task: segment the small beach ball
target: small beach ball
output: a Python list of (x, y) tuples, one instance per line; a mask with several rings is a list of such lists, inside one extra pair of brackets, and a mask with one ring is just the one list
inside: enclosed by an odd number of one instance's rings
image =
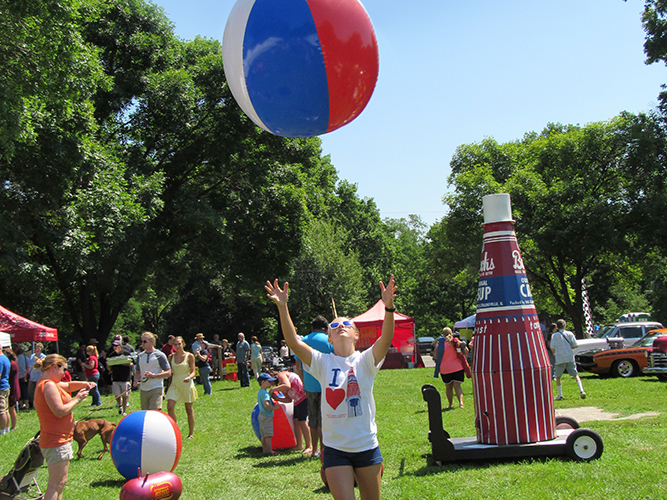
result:
[(113, 435), (111, 446), (111, 454), (114, 465), (120, 474), (128, 480), (148, 474), (154, 474), (160, 472), (172, 472), (178, 463), (182, 448), (182, 441), (180, 431), (173, 419), (163, 412), (152, 410), (143, 410), (130, 413), (119, 422)]
[(370, 19), (363, 5), (357, 0), (238, 0), (230, 13), (223, 36), (223, 61), (225, 74), (233, 96), (249, 118), (264, 130), (283, 137), (310, 137), (330, 132), (350, 122), (361, 113), (369, 101), (374, 90), (379, 70), (377, 39)]

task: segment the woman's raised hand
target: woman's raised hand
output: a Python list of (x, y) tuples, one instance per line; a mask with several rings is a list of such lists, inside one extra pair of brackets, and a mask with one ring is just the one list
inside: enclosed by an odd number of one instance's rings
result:
[(265, 288), (267, 291), (267, 297), (273, 301), (279, 306), (287, 304), (289, 291), (289, 286), (288, 282), (284, 282), (284, 289), (281, 289), (278, 284), (278, 280), (276, 278), (273, 284), (268, 280)]
[(387, 308), (394, 308), (394, 298), (396, 295), (397, 286), (395, 286), (395, 281), (393, 273), (386, 287), (382, 281), (380, 281), (380, 286), (382, 294), (382, 299), (384, 303)]

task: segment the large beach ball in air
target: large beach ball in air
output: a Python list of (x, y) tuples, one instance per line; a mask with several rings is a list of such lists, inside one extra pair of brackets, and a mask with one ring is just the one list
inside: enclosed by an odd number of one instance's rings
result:
[(173, 419), (163, 412), (152, 410), (143, 410), (130, 413), (119, 422), (113, 435), (111, 446), (111, 454), (114, 465), (120, 474), (128, 480), (149, 474), (154, 474), (160, 472), (173, 472), (180, 458), (182, 447), (182, 441), (180, 431)]
[(359, 0), (238, 0), (231, 11), (223, 36), (223, 60), (226, 77), (233, 95), (242, 109), (258, 126), (276, 135), (287, 137), (310, 137), (330, 132), (350, 122), (361, 113), (371, 98), (377, 80), (379, 64), (377, 40), (369, 16)]

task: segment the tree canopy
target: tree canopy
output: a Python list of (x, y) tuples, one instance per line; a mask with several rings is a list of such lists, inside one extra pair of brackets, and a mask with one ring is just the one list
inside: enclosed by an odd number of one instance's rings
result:
[(600, 304), (609, 297), (612, 286), (632, 270), (632, 251), (637, 249), (638, 226), (634, 223), (641, 203), (638, 195), (646, 190), (637, 183), (644, 183), (647, 174), (660, 175), (662, 163), (649, 161), (655, 142), (661, 140), (660, 128), (655, 117), (623, 114), (611, 120), (582, 126), (550, 125), (539, 134), (529, 133), (521, 140), (500, 144), (492, 139), (459, 147), (452, 161), (452, 172), (450, 179), (455, 191), (446, 199), (452, 212), (440, 223), (442, 231), (431, 230), (432, 234), (440, 234), (438, 258), (445, 262), (442, 272), (452, 277), (461, 269), (474, 269), (479, 253), (471, 253), (467, 236), (478, 244), (481, 240), (481, 196), (497, 192), (510, 192), (517, 235), (538, 307), (560, 311), (571, 318), (578, 333), (582, 333), (582, 279), (586, 282), (592, 301)]

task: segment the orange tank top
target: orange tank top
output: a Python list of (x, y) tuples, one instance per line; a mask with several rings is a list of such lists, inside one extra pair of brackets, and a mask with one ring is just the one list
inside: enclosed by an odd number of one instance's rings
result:
[[(47, 403), (44, 396), (44, 392), (45, 384), (49, 382), (55, 383), (49, 379), (43, 378), (38, 381), (35, 391), (34, 398), (34, 405), (38, 415), (40, 423), (40, 448), (50, 448), (60, 446), (72, 440), (73, 438), (74, 418), (71, 412), (64, 416), (59, 418), (54, 415)], [(56, 384), (61, 396), (63, 404), (69, 403), (72, 399), (70, 394)]]

